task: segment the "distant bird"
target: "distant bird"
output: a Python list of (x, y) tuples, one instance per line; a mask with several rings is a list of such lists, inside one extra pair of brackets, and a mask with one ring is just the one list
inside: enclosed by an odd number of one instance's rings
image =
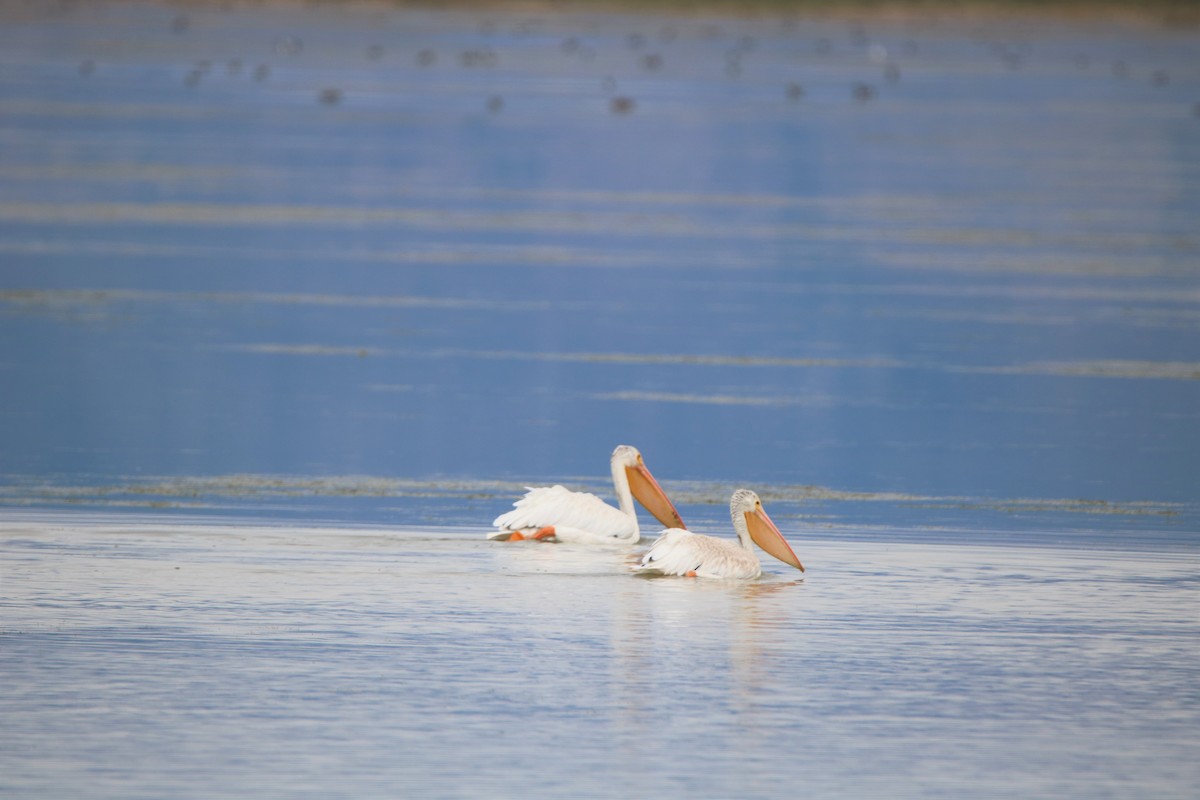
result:
[(484, 47), (466, 50), (459, 54), (459, 62), (463, 67), (472, 68), (481, 68), (492, 67), (496, 65), (498, 59), (496, 53), (489, 48)]
[(630, 113), (634, 110), (635, 104), (634, 99), (624, 96), (612, 98), (611, 105), (611, 109), (613, 113), (620, 114), (626, 114)]
[(737, 542), (678, 529), (666, 529), (632, 569), (638, 574), (739, 579), (752, 579), (761, 575), (761, 566), (751, 544), (756, 544), (775, 558), (804, 572), (804, 568), (776, 526), (767, 515), (757, 494), (750, 489), (738, 489), (731, 497), (730, 510), (733, 526), (738, 536)]
[(620, 445), (613, 451), (610, 461), (613, 483), (619, 508), (614, 508), (592, 494), (571, 491), (562, 486), (528, 488), (527, 494), (514, 503), (514, 510), (497, 517), (492, 524), (499, 530), (488, 535), (489, 540), (518, 541), (529, 538), (588, 544), (635, 544), (641, 537), (634, 503), (634, 498), (665, 526), (683, 529), (684, 525), (675, 507), (647, 468), (639, 451), (630, 445)]
[(286, 36), (276, 39), (273, 46), (276, 53), (281, 55), (296, 56), (302, 53), (304, 46), (303, 42), (299, 37)]
[(341, 89), (331, 87), (322, 89), (318, 94), (318, 98), (321, 103), (329, 105), (333, 105), (338, 103), (342, 100), (343, 94)]
[(861, 103), (866, 103), (875, 97), (876, 91), (872, 86), (864, 83), (857, 83), (854, 87), (852, 92), (854, 99)]

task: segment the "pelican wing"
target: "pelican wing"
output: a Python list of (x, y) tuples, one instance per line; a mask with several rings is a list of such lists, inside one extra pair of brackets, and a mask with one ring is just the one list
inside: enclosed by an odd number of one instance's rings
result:
[(762, 573), (757, 557), (733, 542), (680, 529), (668, 529), (662, 533), (634, 568), (635, 572), (642, 574), (683, 575), (693, 573), (701, 577), (734, 578), (754, 578)]
[(527, 487), (527, 493), (514, 504), (514, 510), (500, 516), (493, 522), (494, 527), (507, 531), (534, 530), (548, 526), (589, 532), (602, 537), (628, 538), (635, 532), (634, 523), (629, 516), (592, 494), (571, 491), (560, 485), (550, 487)]

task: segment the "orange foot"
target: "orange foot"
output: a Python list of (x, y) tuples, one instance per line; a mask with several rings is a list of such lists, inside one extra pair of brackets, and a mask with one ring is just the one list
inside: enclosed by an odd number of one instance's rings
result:
[(543, 541), (554, 538), (556, 534), (554, 526), (546, 526), (541, 528), (534, 533), (527, 535), (519, 531), (512, 531), (506, 541), (513, 542), (525, 541), (529, 539)]
[(690, 570), (685, 573), (684, 574), (685, 577), (697, 577), (697, 573), (696, 570)]

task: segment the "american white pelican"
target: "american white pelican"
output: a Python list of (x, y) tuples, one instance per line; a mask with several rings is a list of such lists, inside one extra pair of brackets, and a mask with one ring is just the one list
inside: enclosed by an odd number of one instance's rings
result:
[(592, 494), (571, 491), (561, 486), (531, 488), (514, 505), (514, 510), (499, 516), (493, 523), (499, 530), (489, 534), (488, 539), (517, 541), (528, 538), (590, 544), (632, 544), (639, 541), (640, 533), (633, 501), (634, 497), (665, 526), (683, 529), (683, 523), (675, 507), (646, 467), (638, 450), (632, 446), (620, 445), (611, 454), (611, 468), (615, 492), (620, 508), (614, 508)]
[(732, 494), (730, 505), (731, 518), (738, 537), (737, 542), (678, 529), (666, 529), (632, 569), (637, 573), (650, 574), (743, 579), (755, 578), (761, 575), (761, 565), (752, 547), (752, 541), (771, 555), (803, 572), (804, 568), (778, 529), (766, 513), (757, 494), (749, 489), (739, 489)]

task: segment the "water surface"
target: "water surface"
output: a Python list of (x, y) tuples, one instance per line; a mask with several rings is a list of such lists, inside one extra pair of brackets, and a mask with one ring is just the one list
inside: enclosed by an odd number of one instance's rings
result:
[[(1200, 499), (1200, 63), (1196, 29), (1090, 19), (678, 17), (512, 11), (34, 3), (0, 11), (0, 753), (0, 793), (7, 797), (588, 796), (1190, 797), (1200, 776), (1196, 594)], [(484, 542), (486, 527), (530, 483), (555, 482), (607, 494), (607, 455), (618, 442), (636, 444), (694, 529), (725, 534), (729, 492), (754, 487), (809, 568), (803, 579), (776, 563), (750, 585), (639, 579), (625, 573), (629, 552)]]
[(1186, 796), (1196, 775), (1195, 616), (1180, 613), (1199, 602), (1195, 557), (1088, 550), (799, 540), (796, 546), (813, 567), (802, 582), (781, 567), (750, 584), (637, 578), (623, 573), (626, 554), (547, 545), (496, 546), (469, 532), (180, 525), (121, 520), (98, 526), (44, 516), (4, 524), (6, 593), (22, 602), (5, 606), (6, 795), (34, 797), (71, 789), (95, 796), (370, 796), (576, 795), (591, 796), (792, 796), (798, 785), (815, 796)]

